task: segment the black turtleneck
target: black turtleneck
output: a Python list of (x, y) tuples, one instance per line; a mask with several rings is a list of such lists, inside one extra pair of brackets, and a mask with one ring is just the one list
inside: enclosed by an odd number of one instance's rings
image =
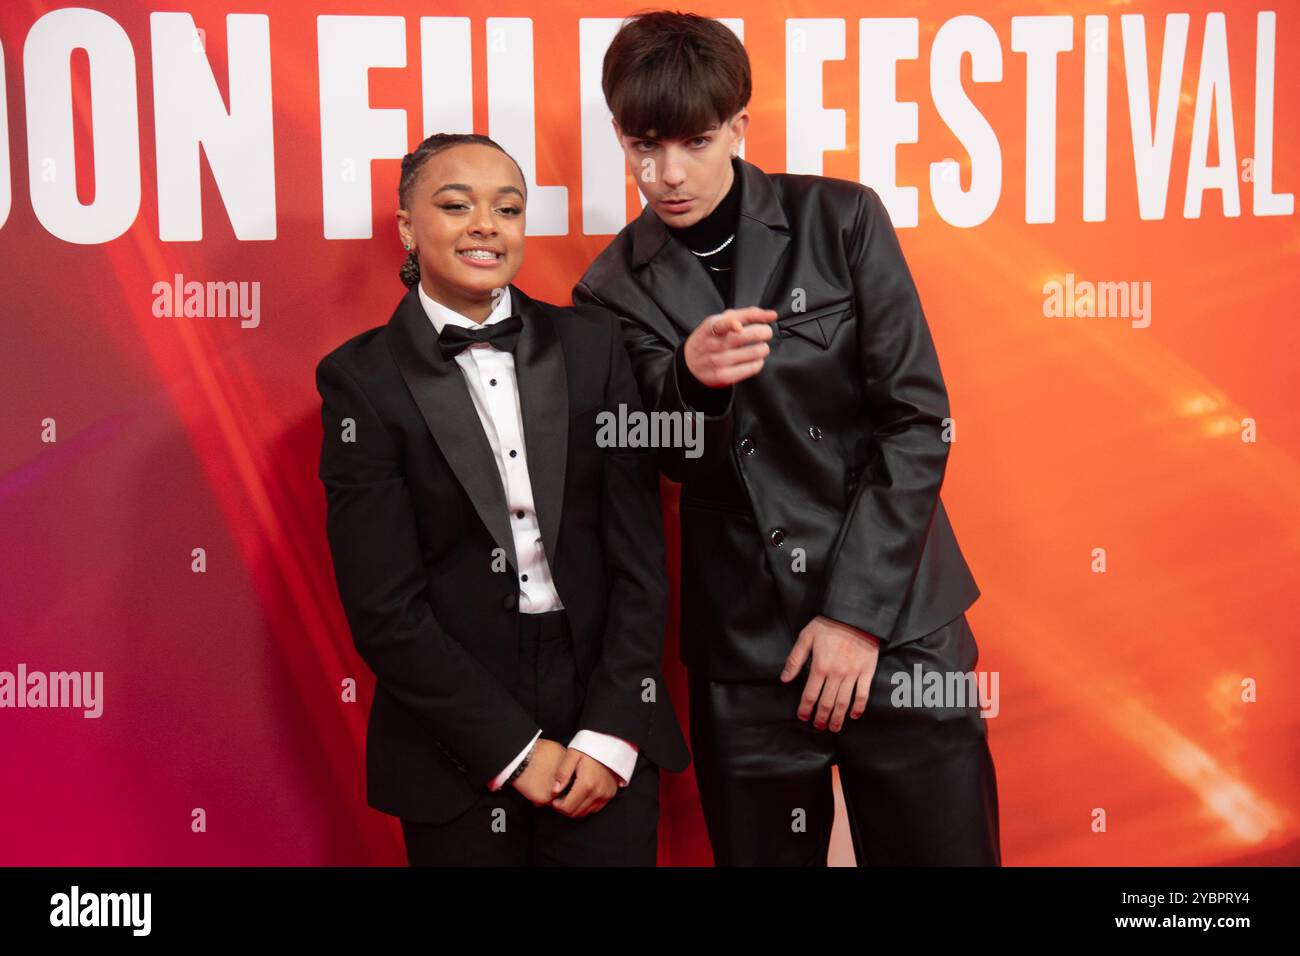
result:
[[(732, 157), (733, 181), (727, 194), (712, 211), (692, 226), (681, 228), (667, 227), (670, 234), (685, 244), (692, 252), (713, 254), (696, 257), (717, 288), (725, 305), (730, 302), (736, 247), (735, 238), (721, 250), (714, 251), (736, 233), (741, 202), (741, 170), (738, 160)], [(689, 407), (710, 417), (716, 417), (726, 413), (731, 401), (734, 386), (718, 389), (705, 386), (689, 370), (685, 361), (684, 343), (678, 347), (675, 359), (679, 392)], [(738, 480), (732, 483), (739, 487)]]
[(737, 161), (732, 157), (733, 181), (727, 194), (710, 213), (693, 225), (682, 228), (668, 227), (670, 233), (687, 246), (706, 269), (725, 303), (730, 302), (735, 246), (735, 237), (741, 201), (741, 176)]

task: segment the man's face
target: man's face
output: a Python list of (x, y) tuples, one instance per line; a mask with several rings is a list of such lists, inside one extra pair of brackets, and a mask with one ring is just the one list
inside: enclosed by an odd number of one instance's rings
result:
[(715, 208), (730, 189), (734, 175), (731, 160), (732, 152), (738, 150), (749, 120), (747, 110), (743, 109), (725, 123), (716, 123), (710, 128), (681, 139), (659, 139), (650, 135), (638, 137), (624, 135), (616, 120), (613, 125), (632, 174), (649, 207), (670, 227), (683, 228), (697, 223)]

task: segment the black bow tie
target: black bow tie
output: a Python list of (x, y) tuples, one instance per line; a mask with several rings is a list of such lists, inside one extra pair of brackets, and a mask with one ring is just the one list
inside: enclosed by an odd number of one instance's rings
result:
[(450, 323), (445, 325), (438, 336), (438, 343), (441, 353), (445, 359), (450, 360), (468, 346), (486, 342), (501, 350), (513, 352), (524, 324), (518, 315), (513, 315), (490, 325), (472, 329)]

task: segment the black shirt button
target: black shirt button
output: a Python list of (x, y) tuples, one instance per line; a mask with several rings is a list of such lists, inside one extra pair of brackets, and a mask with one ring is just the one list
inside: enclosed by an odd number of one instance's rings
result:
[(510, 450), (508, 455), (512, 458), (517, 457), (517, 450)]
[(525, 574), (521, 574), (521, 579), (522, 581), (526, 581), (528, 580), (528, 576), (525, 572)]
[(777, 547), (782, 547), (785, 540), (785, 530), (779, 527), (772, 530), (769, 537), (772, 544)]
[(754, 454), (756, 450), (755, 443), (748, 437), (744, 437), (739, 443), (739, 449), (744, 455), (749, 456)]
[(819, 441), (822, 437), (822, 431), (817, 425), (813, 425), (809, 427), (808, 432), (813, 441)]
[(516, 513), (516, 517), (519, 519), (523, 519), (525, 515), (524, 511), (518, 510)]
[(490, 385), (494, 387), (497, 383), (497, 379), (491, 379), (490, 381)]

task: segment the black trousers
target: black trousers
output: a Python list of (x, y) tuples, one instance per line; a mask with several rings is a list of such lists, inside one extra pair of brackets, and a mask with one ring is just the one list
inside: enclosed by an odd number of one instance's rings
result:
[[(807, 667), (793, 682), (723, 683), (690, 677), (690, 724), (695, 771), (709, 836), (718, 866), (825, 866), (833, 821), (832, 763), (838, 766), (857, 865), (1001, 865), (995, 769), (977, 699), (932, 699), (929, 706), (895, 706), (912, 698), (916, 664), (943, 675), (974, 671), (979, 652), (964, 614), (929, 635), (880, 655), (864, 714), (855, 720), (847, 715), (838, 734), (798, 719), (797, 711), (807, 678)], [(907, 674), (907, 686), (894, 677)]]
[[(401, 820), (410, 866), (519, 866), (542, 865), (602, 866), (655, 866), (659, 801), (659, 769), (639, 754), (632, 778), (601, 810), (574, 820), (547, 806), (535, 807), (510, 784), (495, 792), (486, 789), (477, 803), (456, 819), (437, 825)], [(522, 704), (538, 721), (543, 737), (566, 745), (579, 728), (584, 689), (577, 672), (567, 617), (562, 610), (540, 614), (520, 614), (519, 683)]]

